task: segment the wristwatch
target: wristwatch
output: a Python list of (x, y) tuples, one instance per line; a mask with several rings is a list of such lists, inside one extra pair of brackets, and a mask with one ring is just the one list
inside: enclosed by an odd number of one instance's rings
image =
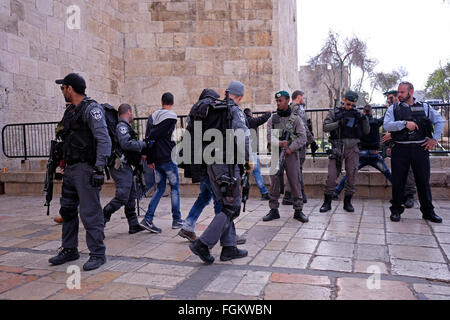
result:
[(408, 121), (404, 120), (403, 123), (406, 129), (407, 122)]

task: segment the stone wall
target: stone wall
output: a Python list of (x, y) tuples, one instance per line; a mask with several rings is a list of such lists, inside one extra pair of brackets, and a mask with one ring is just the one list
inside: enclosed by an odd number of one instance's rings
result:
[[(54, 81), (71, 72), (77, 72), (84, 76), (88, 85), (87, 94), (102, 102), (108, 101), (114, 104), (120, 103), (119, 86), (124, 80), (123, 45), (123, 25), (118, 8), (118, 0), (85, 1), (79, 0), (62, 1), (58, 0), (0, 0), (0, 128), (9, 123), (56, 121), (61, 118), (65, 104), (59, 88)], [(76, 5), (80, 7), (81, 29), (69, 29), (66, 23), (69, 16), (66, 11), (70, 5)], [(4, 161), (3, 152), (0, 159)]]
[[(325, 83), (331, 84), (333, 80), (337, 88), (338, 84), (337, 72), (333, 72), (325, 65), (320, 65), (313, 68), (309, 65), (300, 67), (299, 76), (301, 88), (305, 93), (307, 101), (308, 108), (330, 108), (330, 99), (328, 90)], [(349, 88), (349, 80), (348, 69), (344, 69), (343, 88)]]
[[(108, 102), (116, 106), (124, 102), (137, 106), (138, 116), (142, 117), (159, 108), (161, 95), (166, 91), (174, 92), (177, 114), (185, 114), (205, 87), (215, 88), (221, 95), (231, 80), (239, 80), (247, 87), (242, 107), (250, 107), (254, 110), (274, 109), (273, 93), (281, 89), (292, 91), (298, 87), (295, 0), (111, 0), (0, 0), (0, 128), (9, 123), (56, 121), (61, 118), (64, 108), (64, 100), (54, 80), (72, 72), (77, 72), (84, 76), (87, 82), (87, 94), (100, 102)], [(80, 6), (81, 29), (69, 29), (66, 22), (70, 15), (66, 11), (70, 5)], [(0, 163), (5, 163), (5, 158), (0, 151)]]

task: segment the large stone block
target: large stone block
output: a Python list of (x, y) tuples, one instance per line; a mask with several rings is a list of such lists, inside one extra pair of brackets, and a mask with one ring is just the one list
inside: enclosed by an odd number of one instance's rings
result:
[(8, 51), (12, 52), (13, 53), (17, 53), (23, 55), (29, 56), (29, 41), (26, 39), (17, 36), (12, 34), (8, 34), (7, 38), (8, 44)]
[(35, 59), (24, 57), (20, 57), (19, 60), (19, 71), (20, 73), (29, 77), (37, 78), (38, 76), (38, 71), (37, 62)]
[(252, 60), (256, 60), (267, 59), (271, 57), (270, 49), (268, 48), (246, 48), (245, 51), (244, 57), (247, 59)]
[(172, 33), (158, 33), (160, 34), (156, 34), (156, 43), (157, 47), (161, 48), (165, 48), (169, 47), (170, 48), (174, 46), (174, 38)]
[(19, 57), (16, 55), (4, 50), (0, 50), (0, 70), (2, 71), (6, 71), (14, 74), (19, 73)]
[(37, 10), (41, 13), (49, 16), (53, 15), (53, 0), (36, 0), (36, 6)]
[(155, 34), (151, 33), (138, 33), (137, 36), (137, 41), (138, 47), (145, 48), (153, 48), (156, 46), (155, 39)]

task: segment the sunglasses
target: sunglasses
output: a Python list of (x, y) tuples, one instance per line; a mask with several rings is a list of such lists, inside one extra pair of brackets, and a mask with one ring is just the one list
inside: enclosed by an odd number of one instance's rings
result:
[(65, 88), (65, 86), (63, 85), (60, 86), (61, 91), (63, 91)]
[(347, 106), (356, 107), (356, 104), (346, 103), (345, 105)]

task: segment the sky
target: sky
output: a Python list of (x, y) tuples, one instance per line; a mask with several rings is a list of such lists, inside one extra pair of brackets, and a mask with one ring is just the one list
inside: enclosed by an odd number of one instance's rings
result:
[[(299, 65), (306, 65), (311, 57), (317, 55), (324, 44), (330, 30), (339, 33), (342, 38), (350, 38), (356, 36), (367, 43), (369, 57), (375, 58), (378, 62), (375, 72), (391, 72), (403, 66), (408, 72), (408, 76), (403, 79), (414, 83), (416, 90), (424, 89), (429, 74), (439, 67), (440, 63), (444, 65), (450, 62), (450, 0), (301, 0), (297, 0), (298, 20), (298, 45)], [(382, 103), (383, 96), (379, 93), (374, 96), (374, 102)]]

